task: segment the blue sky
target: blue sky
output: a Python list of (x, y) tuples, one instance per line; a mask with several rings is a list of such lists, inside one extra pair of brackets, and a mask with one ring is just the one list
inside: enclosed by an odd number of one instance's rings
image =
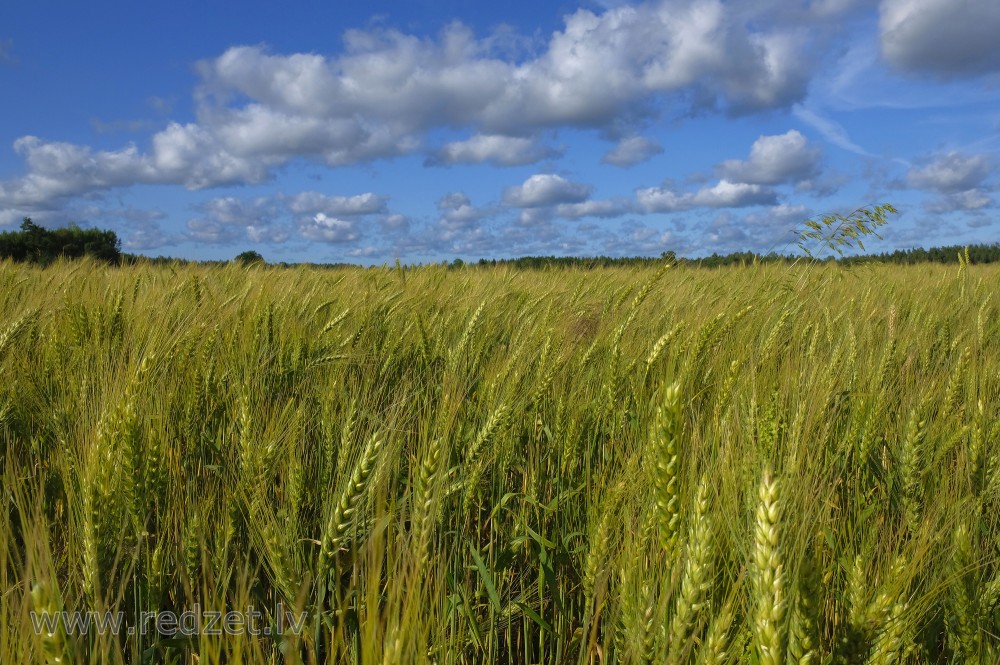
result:
[(51, 227), (72, 222), (116, 230), (128, 252), (223, 260), (251, 248), (273, 261), (421, 262), (531, 255), (702, 255), (740, 250), (789, 251), (794, 232), (809, 217), (890, 201), (901, 210), (870, 250), (997, 241), (1000, 176), (1000, 3), (993, 0), (668, 0), (661, 2), (507, 2), (494, 5), (450, 0), (354, 3), (186, 2), (72, 3), (40, 1), (0, 5), (0, 229), (15, 229), (24, 215)]

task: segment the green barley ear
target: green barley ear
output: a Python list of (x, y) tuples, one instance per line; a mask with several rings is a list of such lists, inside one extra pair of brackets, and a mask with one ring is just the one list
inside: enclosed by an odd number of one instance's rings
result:
[(600, 516), (591, 529), (591, 533), (588, 539), (589, 546), (584, 564), (583, 584), (584, 590), (586, 611), (591, 611), (595, 596), (595, 591), (602, 573), (608, 573), (608, 557), (615, 520), (618, 516), (616, 509), (617, 504), (618, 486), (607, 492), (600, 504)]
[(294, 556), (290, 553), (278, 521), (258, 499), (251, 508), (251, 539), (263, 556), (275, 587), (282, 595), (284, 599), (294, 601), (301, 578)]
[(970, 429), (969, 443), (967, 449), (967, 457), (969, 476), (972, 484), (973, 492), (977, 497), (981, 497), (982, 491), (987, 487), (986, 483), (988, 470), (988, 460), (985, 454), (984, 428), (985, 414), (982, 400), (977, 400), (977, 406)]
[(788, 636), (788, 663), (795, 665), (810, 665), (819, 663), (819, 641), (820, 595), (822, 587), (818, 569), (812, 551), (807, 551), (802, 563), (790, 620), (790, 626)]
[(678, 323), (669, 331), (663, 334), (655, 343), (648, 355), (645, 361), (645, 375), (649, 375), (654, 365), (657, 361), (665, 348), (672, 342), (683, 329), (683, 323)]
[(922, 519), (923, 501), (923, 475), (925, 471), (924, 456), (924, 440), (926, 432), (925, 422), (914, 408), (910, 415), (905, 436), (902, 443), (898, 468), (900, 480), (903, 512), (911, 535), (916, 535)]
[[(342, 482), (347, 469), (347, 465), (351, 458), (345, 452), (350, 450), (354, 442), (355, 436), (355, 431), (359, 417), (361, 406), (357, 397), (353, 397), (347, 409), (346, 414), (346, 418), (340, 433), (339, 448), (336, 455), (336, 482)], [(332, 445), (332, 439), (329, 445)]]
[(1000, 605), (1000, 572), (995, 572), (993, 579), (984, 585), (979, 600), (980, 607), (989, 610), (996, 608)]
[(655, 285), (674, 264), (668, 262), (658, 269), (656, 273), (643, 285), (630, 304), (630, 311), (636, 311), (646, 299)]
[(696, 665), (720, 665), (731, 662), (730, 653), (729, 634), (735, 616), (732, 597), (730, 598), (712, 621), (709, 627), (704, 641), (698, 652)]
[(986, 341), (985, 323), (987, 316), (987, 309), (992, 298), (993, 292), (990, 291), (981, 304), (977, 313), (976, 328), (976, 338), (980, 348)]
[(11, 323), (0, 335), (0, 360), (2, 360), (7, 352), (13, 345), (15, 341), (27, 331), (37, 318), (38, 310), (34, 310), (23, 315)]
[(350, 479), (342, 489), (335, 503), (322, 536), (320, 553), (317, 566), (317, 580), (324, 580), (331, 569), (338, 553), (343, 546), (348, 535), (348, 531), (356, 517), (357, 509), (363, 498), (369, 481), (376, 466), (383, 443), (382, 437), (377, 434), (372, 436), (356, 463)]
[(596, 353), (598, 347), (599, 337), (595, 337), (595, 338), (588, 348), (580, 358), (577, 364), (578, 371), (582, 371), (591, 361)]
[(144, 436), (138, 409), (138, 396), (148, 385), (155, 357), (151, 355), (143, 359), (122, 400), (103, 420), (100, 435), (119, 452), (123, 473), (121, 479), (124, 504), (133, 522), (133, 527), (137, 533), (145, 528), (148, 517), (155, 507), (167, 482), (162, 450), (163, 444), (159, 437), (148, 438)]
[(552, 362), (552, 331), (550, 330), (543, 345), (537, 367), (538, 366), (534, 387), (529, 398), (528, 403), (534, 405), (539, 404), (542, 398), (551, 385), (556, 369), (556, 364)]
[(486, 466), (488, 458), (485, 449), (496, 440), (497, 436), (506, 426), (509, 420), (510, 408), (507, 402), (503, 402), (492, 411), (472, 442), (467, 451), (464, 464), (465, 470), (464, 487), (465, 491), (464, 506), (466, 511), (471, 510), (472, 502), (478, 489), (479, 481)]
[(792, 308), (785, 307), (782, 311), (778, 319), (773, 325), (758, 355), (761, 359), (770, 359), (773, 350), (779, 347), (778, 340), (783, 339), (782, 332), (785, 325), (794, 312)]
[(712, 423), (717, 426), (721, 426), (722, 416), (723, 409), (730, 404), (732, 398), (733, 388), (741, 370), (741, 364), (739, 360), (732, 360), (729, 369), (720, 389), (716, 393), (716, 397), (713, 409)]
[(350, 312), (350, 308), (347, 308), (337, 316), (332, 319), (325, 325), (320, 334), (324, 335), (339, 326), (347, 317)]
[(435, 437), (426, 450), (420, 467), (413, 499), (414, 503), (411, 517), (417, 551), (416, 561), (420, 569), (424, 568), (429, 560), (431, 540), (438, 516), (438, 481), (441, 476), (439, 472), (444, 466), (445, 449), (443, 437)]
[(418, 313), (416, 317), (417, 323), (417, 330), (419, 334), (418, 340), (419, 344), (418, 348), (420, 356), (425, 366), (429, 366), (434, 357), (434, 352), (423, 316)]
[(912, 648), (913, 632), (910, 620), (910, 608), (904, 599), (899, 599), (893, 605), (885, 622), (875, 638), (871, 655), (867, 661), (868, 665), (891, 665), (905, 661)]
[(754, 635), (760, 665), (782, 665), (785, 659), (785, 616), (787, 603), (784, 554), (781, 536), (782, 512), (780, 484), (768, 468), (764, 472), (760, 483), (754, 537), (753, 568), (753, 586), (755, 607), (754, 622)]
[(259, 485), (259, 480), (264, 471), (258, 443), (255, 435), (254, 422), (254, 416), (247, 391), (243, 391), (239, 397), (239, 413), (238, 428), (239, 444), (238, 451), (241, 475), (248, 487), (256, 489)]
[(185, 570), (188, 579), (193, 589), (198, 585), (201, 568), (201, 539), (202, 533), (201, 510), (199, 506), (192, 504), (191, 513), (182, 536), (182, 546), (185, 559)]
[(696, 637), (695, 628), (706, 603), (714, 580), (714, 538), (708, 478), (702, 474), (698, 487), (687, 542), (687, 555), (675, 612), (671, 620), (669, 649), (667, 663), (681, 663), (690, 641)]
[(146, 577), (149, 590), (150, 607), (159, 607), (165, 597), (169, 581), (169, 556), (166, 545), (167, 541), (163, 534), (156, 536), (156, 544), (150, 556)]
[(869, 609), (869, 623), (877, 627), (868, 663), (872, 665), (887, 665), (904, 661), (912, 647), (915, 630), (913, 617), (914, 609), (909, 606), (907, 599), (910, 584), (906, 580), (908, 560), (897, 554)]
[(68, 656), (65, 630), (65, 626), (61, 620), (61, 607), (54, 594), (50, 592), (48, 581), (42, 581), (31, 586), (30, 594), (33, 615), (32, 622), (39, 627), (35, 631), (38, 634), (46, 661), (50, 665), (59, 665), (72, 662)]
[(635, 597), (630, 603), (623, 598), (619, 642), (617, 649), (619, 656), (619, 662), (634, 663), (641, 665), (650, 665), (656, 656), (657, 620), (657, 595), (653, 586), (648, 580), (641, 580), (637, 570), (629, 576), (636, 588), (632, 588), (626, 593)]
[(978, 604), (978, 594), (975, 588), (975, 579), (978, 566), (975, 560), (972, 529), (964, 522), (960, 522), (955, 528), (953, 535), (954, 551), (951, 565), (952, 575), (949, 590), (949, 611), (946, 616), (948, 640), (957, 656), (972, 663), (979, 654), (981, 643), (980, 614)]
[(84, 592), (93, 601), (97, 601), (102, 592), (102, 579), (114, 545), (111, 533), (119, 513), (117, 497), (119, 484), (116, 480), (118, 461), (118, 451), (103, 437), (97, 436), (86, 453), (80, 480), (82, 500), (80, 504), (82, 533), (82, 572)]
[[(688, 386), (701, 375), (706, 356), (716, 340), (720, 331), (726, 323), (726, 312), (721, 312), (713, 318), (702, 325), (694, 342), (684, 353), (686, 358), (681, 374), (680, 384)], [(750, 310), (745, 309), (735, 314), (735, 318)]]
[(478, 328), (486, 301), (484, 300), (475, 311), (466, 326), (460, 338), (454, 347), (450, 351), (448, 357), (447, 364), (450, 369), (454, 370), (475, 334)]
[(847, 571), (847, 588), (845, 592), (848, 606), (848, 630), (844, 633), (851, 643), (846, 645), (851, 653), (864, 653), (861, 645), (867, 643), (869, 630), (868, 623), (872, 593), (865, 564), (866, 557), (860, 553), (855, 555), (852, 565)]
[(953, 369), (949, 379), (944, 400), (944, 408), (946, 413), (954, 414), (958, 414), (964, 406), (964, 397), (968, 366), (971, 359), (971, 347), (965, 346), (956, 364)]
[(656, 408), (654, 423), (650, 436), (650, 449), (652, 456), (654, 503), (653, 509), (656, 515), (656, 526), (660, 545), (665, 555), (672, 558), (677, 544), (679, 519), (679, 448), (682, 425), (682, 415), (679, 383), (674, 383), (665, 389), (662, 404)]

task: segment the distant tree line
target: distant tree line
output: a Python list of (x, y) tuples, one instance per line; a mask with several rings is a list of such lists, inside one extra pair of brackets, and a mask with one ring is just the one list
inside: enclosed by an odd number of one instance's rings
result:
[[(578, 257), (532, 256), (504, 259), (480, 259), (476, 266), (508, 266), (520, 269), (564, 268), (581, 268), (586, 269), (618, 266), (637, 267), (657, 265), (666, 260), (685, 266), (715, 268), (736, 265), (801, 262), (805, 260), (802, 256), (777, 254), (773, 252), (765, 254), (744, 251), (722, 255), (715, 253), (709, 256), (698, 258), (678, 258), (671, 252), (665, 252), (659, 257)], [(826, 258), (821, 260), (825, 262), (835, 262), (844, 265), (855, 265), (873, 263), (905, 265), (923, 263), (957, 264), (959, 254), (965, 254), (967, 249), (970, 264), (986, 264), (1000, 262), (1000, 243), (961, 246), (957, 245), (925, 249), (919, 248), (874, 254)], [(467, 265), (457, 259), (449, 267), (458, 268)]]
[(947, 264), (958, 263), (958, 257), (960, 253), (964, 256), (967, 249), (970, 264), (986, 264), (1000, 262), (1000, 243), (961, 246), (955, 245), (926, 249), (918, 248), (906, 250), (899, 250), (889, 253), (847, 257), (840, 261), (845, 264), (853, 264), (871, 262), (901, 264), (932, 263), (943, 263)]
[[(198, 263), (206, 265), (225, 265), (228, 261), (192, 261), (167, 257), (153, 258), (121, 252), (119, 239), (113, 231), (81, 228), (75, 225), (47, 230), (25, 217), (18, 231), (0, 233), (0, 258), (46, 265), (61, 257), (76, 258), (87, 256), (113, 264), (133, 264), (142, 262), (154, 264), (177, 264)], [(673, 251), (667, 251), (656, 257), (616, 257), (606, 256), (584, 257), (532, 256), (504, 259), (481, 259), (476, 263), (467, 263), (459, 259), (441, 264), (452, 269), (500, 266), (521, 269), (571, 268), (588, 269), (615, 267), (650, 267), (668, 261), (684, 266), (711, 268), (758, 263), (791, 263), (805, 260), (802, 256), (784, 255), (773, 252), (762, 254), (747, 251), (696, 258), (677, 257)], [(986, 264), (1000, 262), (1000, 243), (961, 246), (957, 245), (927, 249), (917, 248), (884, 253), (825, 258), (820, 260), (848, 265), (871, 263), (896, 264), (941, 263), (958, 263), (958, 256), (967, 252), (970, 264)], [(231, 261), (242, 266), (268, 265), (257, 251), (244, 251)], [(281, 262), (269, 265), (280, 267), (303, 265), (319, 268), (341, 268), (352, 266), (346, 263), (326, 264), (293, 264)]]
[(0, 233), (0, 259), (7, 258), (15, 261), (28, 262), (46, 265), (61, 257), (74, 258), (89, 256), (95, 259), (112, 263), (119, 263), (121, 259), (120, 242), (114, 231), (94, 229), (83, 229), (75, 225), (50, 230), (37, 225), (29, 218), (24, 218), (19, 231)]

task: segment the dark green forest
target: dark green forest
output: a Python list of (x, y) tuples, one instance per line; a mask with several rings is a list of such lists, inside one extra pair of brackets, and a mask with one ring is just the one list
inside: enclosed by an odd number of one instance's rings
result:
[(80, 258), (85, 256), (115, 264), (121, 261), (120, 241), (114, 231), (95, 229), (84, 229), (74, 225), (53, 229), (47, 229), (35, 223), (29, 218), (25, 218), (20, 227), (20, 231), (0, 233), (0, 259), (6, 258), (21, 262), (28, 262), (46, 265), (61, 257), (70, 258)]

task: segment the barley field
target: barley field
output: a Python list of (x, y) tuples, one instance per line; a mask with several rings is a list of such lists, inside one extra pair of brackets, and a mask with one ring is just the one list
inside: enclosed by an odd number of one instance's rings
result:
[[(497, 268), (291, 268), (141, 264), (120, 269), (82, 260), (36, 268), (0, 262), (0, 431), (5, 509), (0, 517), (0, 660), (4, 663), (180, 663), (575, 663), (994, 663), (1000, 660), (1000, 324), (1000, 269), (988, 266), (752, 265), (715, 270), (692, 267), (532, 271)], [(133, 627), (149, 613), (240, 610), (258, 608), (266, 631), (83, 631), (37, 621), (64, 612), (118, 613)], [(284, 611), (304, 622), (289, 630)]]

